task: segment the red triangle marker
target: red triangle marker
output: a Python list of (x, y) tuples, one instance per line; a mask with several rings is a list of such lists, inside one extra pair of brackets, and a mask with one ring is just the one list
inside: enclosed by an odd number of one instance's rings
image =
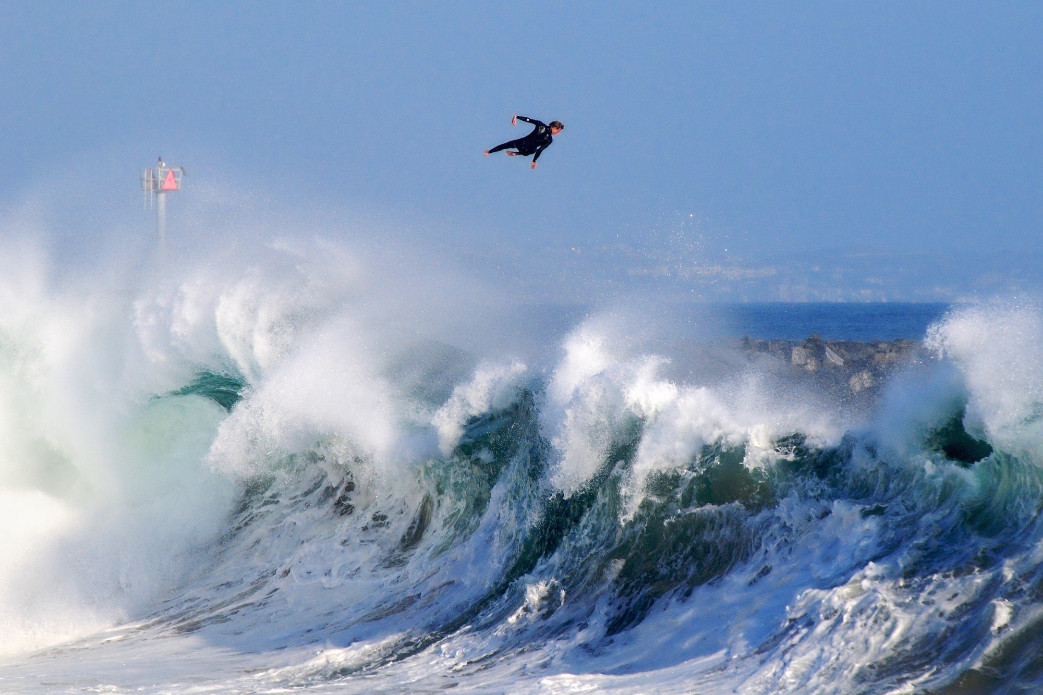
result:
[(173, 170), (169, 170), (162, 185), (160, 190), (166, 191), (171, 190), (178, 190), (178, 186)]

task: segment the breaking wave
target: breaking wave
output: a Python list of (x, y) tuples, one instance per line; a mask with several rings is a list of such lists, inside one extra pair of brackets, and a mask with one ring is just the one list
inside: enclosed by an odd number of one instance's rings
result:
[(312, 686), (347, 692), (413, 691), (451, 687), (473, 691), (552, 692), (591, 687), (618, 691), (778, 693), (1031, 690), (1041, 681), (1043, 435), (1043, 310), (1001, 301), (957, 308), (930, 328), (921, 346), (867, 396), (825, 386), (784, 360), (717, 341), (683, 363), (627, 338), (624, 320), (595, 313), (563, 333), (551, 358), (476, 350), (380, 313), (383, 286), (340, 251), (306, 245), (273, 247), (249, 261), (184, 267), (118, 291), (55, 289), (32, 254), (8, 254), (0, 286), (0, 629), (0, 686), (25, 692), (109, 686), (147, 691), (253, 692)]

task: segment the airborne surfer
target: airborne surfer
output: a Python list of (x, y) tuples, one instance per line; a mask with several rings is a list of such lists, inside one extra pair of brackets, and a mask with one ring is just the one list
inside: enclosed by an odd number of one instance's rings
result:
[[(516, 125), (518, 118), (533, 125), (534, 129), (525, 137), (509, 141), (485, 151), (485, 155), (503, 150), (509, 150), (505, 153), (510, 156), (520, 155), (525, 156), (534, 155), (531, 168), (535, 169), (537, 160), (541, 154), (553, 141), (552, 136), (561, 132), (565, 126), (559, 121), (553, 121), (548, 125), (538, 120), (516, 115), (512, 119), (512, 126)], [(517, 151), (512, 151), (507, 148), (512, 148)]]

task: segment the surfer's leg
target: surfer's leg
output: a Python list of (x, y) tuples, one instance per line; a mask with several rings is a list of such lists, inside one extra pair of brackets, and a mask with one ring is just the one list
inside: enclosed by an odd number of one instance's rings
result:
[(488, 153), (493, 153), (509, 148), (513, 148), (517, 147), (518, 140), (513, 140), (508, 142), (501, 144), (489, 150), (488, 149)]
[(513, 141), (512, 145), (517, 151), (517, 155), (528, 156), (533, 155), (539, 148), (527, 137)]

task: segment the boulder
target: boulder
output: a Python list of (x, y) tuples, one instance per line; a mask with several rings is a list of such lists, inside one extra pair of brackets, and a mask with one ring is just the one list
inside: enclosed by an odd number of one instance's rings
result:
[(916, 358), (919, 353), (920, 342), (902, 339), (887, 341), (841, 341), (825, 340), (818, 333), (800, 341), (773, 340), (769, 341), (745, 336), (740, 347), (753, 359), (754, 353), (768, 353), (802, 373), (813, 375), (816, 380), (824, 380), (854, 394), (870, 391), (884, 382), (887, 375), (903, 363)]

